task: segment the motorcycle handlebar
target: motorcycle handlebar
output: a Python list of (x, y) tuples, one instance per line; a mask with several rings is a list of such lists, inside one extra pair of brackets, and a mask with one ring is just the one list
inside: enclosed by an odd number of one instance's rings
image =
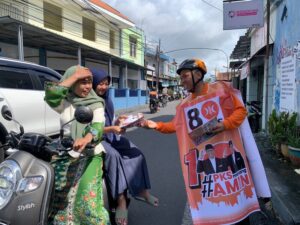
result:
[[(71, 138), (63, 138), (61, 141), (62, 146), (64, 146), (66, 148), (72, 148), (74, 144), (74, 140)], [(86, 145), (86, 148), (94, 148), (94, 145), (89, 143), (89, 144)]]
[(21, 137), (21, 135), (13, 131), (11, 131), (11, 133), (10, 131), (6, 137), (6, 143), (2, 146), (7, 146), (12, 148), (16, 148), (17, 147)]

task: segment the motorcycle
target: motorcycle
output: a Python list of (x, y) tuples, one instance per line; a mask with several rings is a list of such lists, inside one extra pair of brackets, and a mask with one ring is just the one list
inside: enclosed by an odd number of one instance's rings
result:
[(159, 104), (159, 100), (155, 98), (150, 98), (149, 107), (151, 113), (156, 113), (158, 110)]
[(262, 116), (260, 104), (262, 103), (259, 101), (251, 101), (246, 103), (247, 107), (248, 114), (248, 118), (251, 129), (251, 130), (253, 133), (257, 133), (259, 129), (259, 121), (261, 116)]
[(169, 103), (170, 102), (176, 99), (174, 97), (173, 95), (169, 95), (168, 98)]
[[(12, 120), (19, 124), (20, 128), (20, 134), (12, 131), (8, 134), (6, 143), (3, 146), (8, 156), (0, 165), (0, 225), (7, 225), (9, 224), (14, 225), (24, 224), (29, 225), (44, 225), (48, 224), (48, 218), (51, 208), (51, 199), (54, 194), (54, 187), (55, 177), (54, 170), (50, 164), (50, 160), (53, 155), (63, 155), (72, 150), (73, 142), (72, 138), (63, 138), (63, 127), (69, 123), (76, 119), (79, 123), (87, 124), (91, 122), (93, 118), (93, 111), (87, 107), (81, 106), (76, 109), (74, 119), (63, 125), (60, 130), (60, 138), (54, 140), (44, 135), (36, 133), (24, 133), (24, 129), (21, 124), (14, 120), (10, 111), (7, 106), (3, 106), (1, 112), (3, 117), (7, 120)], [(114, 223), (112, 208), (113, 202), (109, 203), (105, 182), (103, 178), (103, 183), (104, 203), (106, 208), (110, 213), (110, 218)], [(90, 144), (86, 146), (87, 149), (95, 147)]]
[(159, 102), (161, 106), (161, 107), (165, 107), (167, 104), (168, 96), (166, 95), (160, 94), (159, 97)]

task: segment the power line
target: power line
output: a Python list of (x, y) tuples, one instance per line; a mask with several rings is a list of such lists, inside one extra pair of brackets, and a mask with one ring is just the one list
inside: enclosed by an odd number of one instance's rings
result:
[[(15, 2), (22, 4), (40, 12), (45, 13), (43, 12), (49, 13), (62, 18), (66, 24), (73, 26), (76, 25), (82, 27), (82, 23), (79, 22), (63, 16), (62, 15), (55, 12), (50, 11), (35, 4), (27, 2), (28, 1), (22, 0), (15, 0)], [(109, 38), (110, 38), (109, 34), (110, 33), (102, 30), (96, 29), (95, 28), (95, 32), (104, 37)], [(129, 38), (130, 36), (121, 32), (121, 39), (117, 36), (115, 36), (115, 38), (117, 41), (122, 40), (126, 40), (125, 41), (129, 40)], [(39, 21), (42, 21), (43, 23), (43, 20), (37, 17), (34, 17), (34, 16), (27, 13), (28, 15), (34, 18)], [(143, 48), (144, 46), (144, 44), (138, 40), (137, 39), (138, 42), (137, 43), (142, 45)], [(105, 23), (111, 28), (113, 27), (112, 24), (109, 24)], [(10, 2), (6, 0), (4, 0), (5, 2), (9, 4)], [(95, 24), (102, 25), (100, 24), (95, 21), (94, 20)], [(115, 31), (119, 32), (120, 31), (116, 29)], [(68, 11), (64, 11), (64, 13), (66, 12)], [(80, 36), (76, 35), (79, 37), (82, 37)], [(87, 28), (92, 28), (90, 27), (89, 27)], [(135, 31), (131, 30), (132, 31), (134, 32)], [(67, 33), (68, 32), (64, 31), (65, 32)], [(75, 24), (70, 24), (73, 23)]]
[[(13, 13), (20, 16), (28, 19), (32, 19), (38, 22), (44, 22), (44, 20), (29, 14), (25, 12), (22, 13), (24, 14), (18, 14), (18, 13), (14, 11)], [(125, 41), (129, 41), (129, 35), (125, 35), (122, 31), (121, 34), (121, 39), (116, 37), (115, 35), (115, 40), (123, 40), (123, 46), (130, 47), (130, 45)], [(97, 40), (99, 41), (95, 42), (101, 44), (101, 42), (105, 44), (109, 44), (109, 37), (104, 34), (105, 35), (100, 34), (103, 33), (103, 32), (108, 34), (108, 33), (101, 30), (100, 31), (96, 29), (94, 33), (98, 34), (103, 37), (107, 37), (107, 41), (103, 41)], [(82, 23), (73, 20), (67, 19), (69, 18), (61, 17), (68, 20), (65, 21), (70, 24), (67, 25), (73, 26), (74, 25), (73, 23), (77, 24), (82, 26)], [(143, 42), (137, 41), (137, 45), (139, 45), (142, 47), (137, 47), (136, 50), (140, 51), (144, 50), (145, 45)], [(78, 35), (65, 29), (64, 32), (68, 34), (82, 38), (82, 36), (80, 35)], [(114, 48), (112, 49), (118, 50), (122, 50), (122, 53), (130, 53), (130, 51), (127, 51), (123, 49), (118, 48)], [(45, 9), (46, 13), (50, 13), (54, 14), (52, 12), (48, 12)], [(56, 25), (50, 22), (49, 24), (54, 25)], [(36, 9), (41, 11), (43, 11), (40, 9)], [(17, 2), (19, 1), (17, 0), (16, 0)], [(25, 3), (20, 3), (23, 4)]]
[(219, 8), (204, 0), (201, 1), (212, 7), (222, 12), (223, 12), (223, 10)]

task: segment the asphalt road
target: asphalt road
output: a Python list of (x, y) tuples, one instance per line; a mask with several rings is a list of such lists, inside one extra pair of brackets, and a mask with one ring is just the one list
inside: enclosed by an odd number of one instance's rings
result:
[[(151, 192), (154, 195), (159, 198), (160, 204), (157, 208), (136, 200), (132, 200), (129, 209), (129, 225), (181, 225), (187, 199), (185, 191), (181, 169), (179, 162), (179, 156), (176, 135), (174, 134), (162, 134), (154, 130), (148, 130), (141, 128), (136, 128), (127, 132), (126, 136), (140, 148), (146, 157), (152, 187)], [(160, 112), (153, 114), (149, 114), (148, 109), (144, 112), (145, 118), (150, 118), (156, 121), (168, 121), (174, 117), (176, 102), (170, 102), (166, 107), (161, 109)]]

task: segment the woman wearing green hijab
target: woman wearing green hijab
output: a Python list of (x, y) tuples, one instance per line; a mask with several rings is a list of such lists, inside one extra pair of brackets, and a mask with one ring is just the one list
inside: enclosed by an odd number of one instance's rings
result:
[[(51, 108), (60, 113), (61, 125), (67, 122), (74, 118), (75, 108), (82, 105), (90, 107), (94, 113), (94, 117), (92, 123), (88, 126), (75, 121), (64, 127), (64, 132), (65, 136), (70, 136), (74, 139), (73, 151), (79, 156), (74, 158), (74, 154), (53, 157), (51, 162), (55, 171), (55, 191), (52, 210), (50, 218), (50, 224), (54, 224), (63, 225), (67, 224), (80, 225), (92, 225), (90, 224), (105, 225), (110, 224), (108, 214), (104, 207), (102, 189), (102, 158), (101, 156), (103, 148), (97, 143), (100, 143), (102, 136), (105, 119), (104, 114), (104, 103), (102, 99), (98, 97), (92, 89), (92, 73), (86, 68), (78, 66), (73, 66), (67, 69), (59, 84), (47, 83), (45, 89), (45, 100)], [(89, 142), (97, 145), (92, 152), (85, 152), (85, 147)]]

